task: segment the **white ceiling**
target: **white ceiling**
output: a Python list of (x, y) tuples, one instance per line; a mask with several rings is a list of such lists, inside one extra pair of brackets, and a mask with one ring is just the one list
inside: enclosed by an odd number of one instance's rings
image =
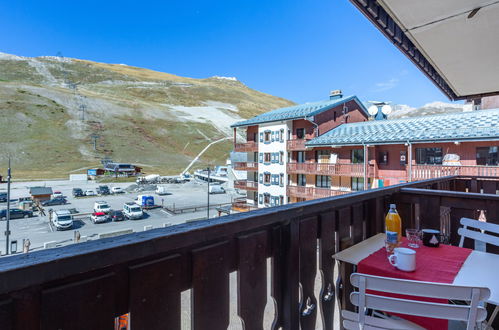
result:
[[(378, 1), (399, 25), (411, 40), (432, 64), (458, 96), (499, 92), (499, 0), (379, 0)], [(470, 12), (477, 7), (482, 7), (471, 20), (467, 18)]]

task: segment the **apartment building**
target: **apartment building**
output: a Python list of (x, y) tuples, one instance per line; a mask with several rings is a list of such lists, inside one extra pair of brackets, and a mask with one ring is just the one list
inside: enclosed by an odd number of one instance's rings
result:
[[(297, 197), (290, 193), (289, 187), (299, 184), (306, 184), (307, 178), (302, 173), (295, 171), (288, 165), (296, 163), (303, 163), (315, 157), (313, 151), (307, 150), (305, 143), (345, 123), (366, 121), (368, 117), (367, 110), (356, 96), (343, 97), (341, 91), (332, 91), (329, 100), (319, 102), (309, 103), (278, 109), (232, 125), (234, 129), (234, 151), (247, 153), (247, 161), (235, 163), (235, 169), (248, 171), (247, 180), (235, 181), (235, 187), (247, 191), (247, 205), (257, 207), (275, 206), (297, 201)], [(245, 142), (241, 143), (236, 143), (237, 130), (244, 130)], [(323, 155), (319, 155), (320, 160), (324, 159)], [(311, 185), (313, 178), (308, 178)]]

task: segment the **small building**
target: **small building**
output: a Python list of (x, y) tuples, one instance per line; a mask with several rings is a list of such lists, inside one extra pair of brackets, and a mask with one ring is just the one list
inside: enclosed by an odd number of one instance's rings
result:
[(111, 163), (106, 163), (104, 167), (104, 171), (110, 174), (118, 175), (123, 176), (121, 175), (133, 176), (131, 175), (136, 175), (141, 172), (142, 168), (131, 164), (125, 163), (117, 163), (109, 162)]
[(29, 192), (33, 200), (42, 202), (43, 201), (50, 200), (53, 193), (52, 188), (50, 187), (44, 187), (38, 186), (40, 187), (31, 187), (29, 188)]

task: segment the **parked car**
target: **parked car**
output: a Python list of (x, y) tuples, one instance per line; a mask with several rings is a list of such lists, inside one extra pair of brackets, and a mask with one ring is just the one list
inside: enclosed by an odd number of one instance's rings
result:
[(58, 198), (53, 198), (49, 200), (48, 200), (42, 202), (42, 206), (50, 206), (59, 205), (63, 205), (67, 204), (67, 200), (63, 197), (56, 197)]
[(7, 193), (2, 193), (4, 192), (0, 193), (0, 202), (7, 202)]
[(106, 185), (102, 185), (97, 188), (97, 193), (100, 195), (109, 195), (110, 193), (109, 187)]
[(102, 212), (96, 212), (91, 215), (91, 220), (92, 220), (94, 224), (106, 222), (108, 220), (108, 216), (106, 213)]
[(119, 210), (115, 210), (110, 212), (109, 217), (110, 217), (112, 221), (121, 221), (125, 220), (125, 216), (123, 212), (124, 211)]
[(86, 191), (85, 189), (85, 196), (95, 196), (97, 195), (95, 191), (96, 190), (91, 189), (87, 189)]
[(123, 208), (123, 212), (126, 218), (129, 219), (141, 219), (143, 216), (143, 212), (141, 207), (136, 204), (132, 202), (128, 202), (124, 204)]
[[(23, 218), (33, 217), (33, 212), (28, 210), (23, 210), (16, 208), (12, 208), (14, 209), (10, 209), (10, 219)], [(7, 211), (8, 210), (4, 209), (0, 211), (0, 219), (2, 220), (6, 220), (7, 216)]]
[(124, 193), (125, 191), (120, 187), (112, 187), (111, 190), (112, 193), (115, 194)]
[(226, 193), (225, 189), (222, 186), (218, 185), (210, 185), (209, 190), (209, 194), (221, 194)]
[(111, 210), (111, 209), (107, 202), (103, 201), (96, 201), (93, 208), (94, 212), (99, 213), (97, 212), (102, 212), (108, 214)]
[(61, 191), (54, 191), (52, 195), (53, 198), (57, 198), (62, 197), (60, 198), (64, 197), (64, 196)]
[(85, 195), (82, 189), (80, 188), (73, 188), (72, 193), (73, 197), (80, 197), (85, 196)]
[(57, 210), (52, 213), (52, 223), (56, 229), (56, 230), (60, 230), (71, 229), (73, 225), (73, 217), (70, 211), (68, 210)]

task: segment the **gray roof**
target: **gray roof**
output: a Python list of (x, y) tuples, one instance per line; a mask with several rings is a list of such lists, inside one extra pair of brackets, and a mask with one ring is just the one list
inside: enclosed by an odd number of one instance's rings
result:
[(311, 117), (325, 111), (347, 102), (351, 100), (355, 100), (363, 111), (367, 114), (367, 110), (360, 100), (355, 96), (349, 96), (331, 100), (309, 103), (276, 109), (271, 111), (254, 117), (247, 120), (235, 123), (230, 127), (235, 127), (255, 125), (268, 122), (298, 119), (306, 117)]
[(485, 110), (457, 113), (391, 120), (370, 121), (340, 125), (332, 130), (306, 143), (306, 146), (339, 145), (386, 144), (395, 144), (409, 142), (459, 141), (474, 140), (499, 140), (499, 109), (490, 109)]
[(30, 195), (51, 195), (53, 192), (51, 187), (30, 187), (29, 189)]

